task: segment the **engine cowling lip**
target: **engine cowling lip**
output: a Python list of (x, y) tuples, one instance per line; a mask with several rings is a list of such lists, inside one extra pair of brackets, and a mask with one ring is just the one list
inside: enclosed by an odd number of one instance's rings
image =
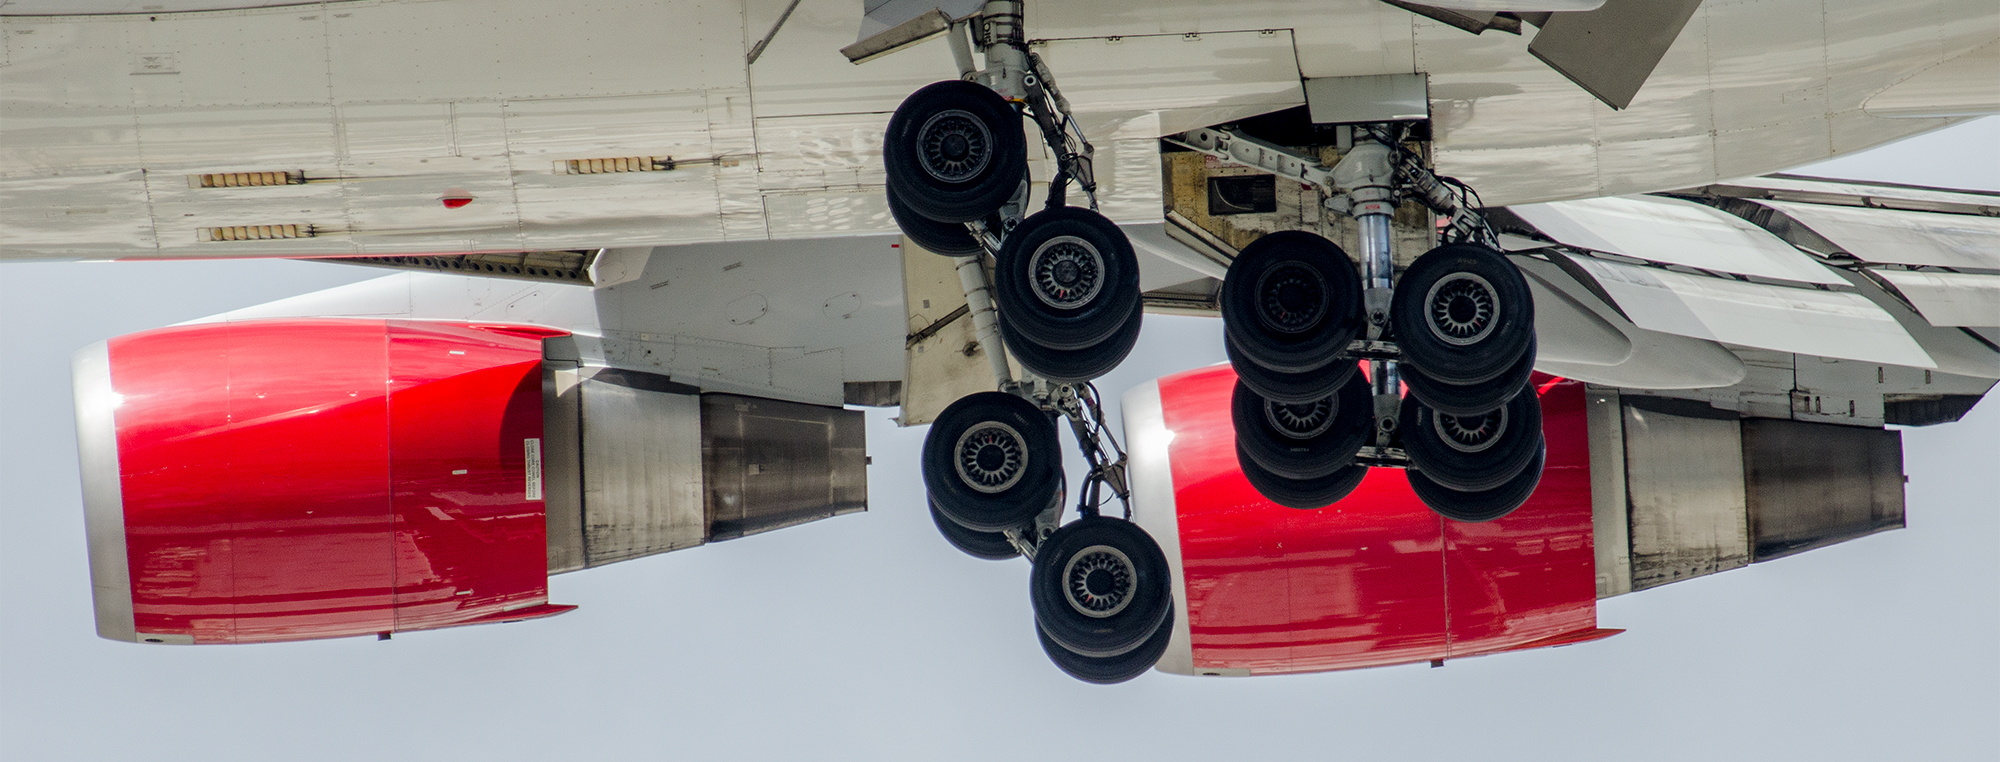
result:
[[(79, 463), (86, 528), (88, 557), (97, 634), (102, 638), (130, 642), (145, 641), (136, 628), (126, 542), (126, 530), (115, 413), (119, 399), (112, 385), (109, 341), (101, 341), (77, 351), (72, 357), (72, 383)], [(150, 642), (167, 642), (167, 636), (155, 636)]]

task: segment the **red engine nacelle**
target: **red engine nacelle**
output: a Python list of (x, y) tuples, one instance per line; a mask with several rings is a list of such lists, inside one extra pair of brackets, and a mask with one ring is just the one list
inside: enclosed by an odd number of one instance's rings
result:
[(1397, 469), (1374, 468), (1354, 493), (1334, 505), (1307, 512), (1270, 503), (1250, 485), (1237, 463), (1229, 399), (1237, 377), (1227, 365), (1173, 375), (1128, 391), (1123, 401), (1135, 519), (1160, 541), (1172, 567), (1177, 609), (1182, 612), (1160, 670), (1184, 674), (1254, 674), (1317, 671), (1428, 661), (1591, 640), (1617, 632), (1597, 629), (1590, 465), (1582, 384), (1538, 375), (1547, 445), (1547, 468), (1532, 498), (1510, 516), (1477, 525), (1444, 520), (1424, 506)]
[(534, 327), (383, 320), (272, 320), (173, 327), (125, 336), (80, 351), (74, 361), (77, 417), (98, 634), (116, 640), (175, 643), (245, 643), (361, 635), (533, 618), (572, 609), (547, 603), (547, 565), (540, 454), (543, 427), (542, 338), (564, 332)]

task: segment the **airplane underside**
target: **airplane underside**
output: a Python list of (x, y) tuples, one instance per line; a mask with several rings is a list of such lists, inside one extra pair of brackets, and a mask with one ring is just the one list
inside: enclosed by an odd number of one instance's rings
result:
[[(853, 29), (852, 11), (794, 3), (761, 34), (769, 8), (674, 7), (684, 28), (745, 35), (746, 64), (655, 43), (632, 72), (577, 54), (512, 83), (454, 82), (467, 97), (438, 103), (385, 73), (350, 74), (347, 48), (445, 6), (360, 3), (171, 17), (174, 24), (274, 25), (269, 40), (339, 42), (256, 81), (356, 88), (294, 102), (191, 88), (218, 59), (131, 17), (81, 25), (9, 17), (8, 139), (5, 245), (25, 256), (75, 258), (277, 256), (324, 258), (405, 272), (102, 343), (76, 355), (76, 399), (100, 636), (151, 643), (240, 643), (378, 634), (555, 616), (546, 577), (865, 510), (867, 458), (856, 407), (898, 407), (901, 425), (930, 425), (921, 463), (931, 516), (945, 541), (977, 559), (1026, 558), (1036, 629), (1048, 658), (1078, 680), (1116, 684), (1146, 672), (1241, 676), (1426, 662), (1600, 640), (1594, 602), (1902, 527), (1901, 427), (1955, 422), (2000, 380), (2000, 194), (1818, 180), (1768, 172), (1943, 125), (1980, 104), (1925, 109), (1892, 87), (1905, 68), (1944, 67), (2000, 36), (2000, 20), (1973, 12), (1947, 52), (1821, 67), (1821, 80), (1729, 88), (1715, 78), (1783, 44), (1730, 40), (1743, 9), (1681, 2), (1654, 53), (1578, 50), (1562, 30), (1631, 28), (1635, 3), (1514, 3), (1515, 12), (1357, 1), (1308, 24), (1116, 35), (1077, 6), (994, 1), (869, 5), (854, 45), (826, 47), (829, 29)], [(1220, 318), (1229, 363), (1166, 377), (1123, 394), (1121, 431), (1092, 382), (1125, 361), (1149, 312)], [(138, 56), (123, 91), (50, 88), (44, 65), (115, 31)], [(1390, 19), (1369, 65), (1320, 44), (1321, 25)], [(1799, 44), (1817, 56), (1875, 41), (1855, 12)], [(467, 47), (446, 44), (399, 65), (469, 74)], [(830, 88), (802, 74), (814, 66), (861, 74)], [(665, 94), (644, 79), (670, 67), (690, 87)], [(1086, 474), (1064, 474), (1062, 437), (1084, 454)], [(1524, 26), (1539, 29), (1525, 51), (1499, 52)], [(116, 115), (61, 101), (120, 102)], [(660, 9), (602, 3), (640, 20)]]

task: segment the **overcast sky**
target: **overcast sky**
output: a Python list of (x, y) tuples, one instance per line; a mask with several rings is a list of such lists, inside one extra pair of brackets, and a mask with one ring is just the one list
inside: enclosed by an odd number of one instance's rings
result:
[[(94, 637), (69, 396), (68, 359), (73, 350), (101, 339), (376, 276), (380, 271), (328, 264), (259, 261), (0, 265), (0, 686), (0, 760), (224, 760), (741, 758), (854, 759), (1313, 758), (1548, 759), (1996, 759), (2000, 745), (2000, 409), (1988, 398), (1961, 423), (1904, 432), (1909, 528), (1786, 559), (1601, 602), (1599, 624), (1629, 633), (1587, 645), (1418, 666), (1299, 676), (1227, 679), (1151, 675), (1111, 688), (1083, 685), (1059, 673), (1038, 649), (1026, 595), (1027, 564), (972, 561), (946, 546), (926, 518), (915, 460), (924, 429), (903, 430), (870, 413), (870, 512), (552, 579), (552, 600), (583, 607), (553, 620), (312, 643), (182, 648), (118, 644)], [(1830, 176), (2000, 190), (2000, 119), (1989, 119), (1806, 170)], [(1100, 384), (1110, 398), (1148, 377), (1221, 360), (1218, 321), (1149, 317), (1134, 359)]]

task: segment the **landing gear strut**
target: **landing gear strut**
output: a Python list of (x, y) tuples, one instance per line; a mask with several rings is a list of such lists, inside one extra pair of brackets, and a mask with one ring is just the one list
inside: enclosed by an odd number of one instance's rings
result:
[[(1312, 234), (1296, 231), (1269, 234), (1244, 248), (1226, 274), (1221, 298), (1227, 354), (1239, 375), (1236, 427), (1239, 460), (1252, 485), (1275, 503), (1310, 510), (1344, 498), (1368, 466), (1403, 467), (1418, 497), (1442, 516), (1460, 521), (1487, 521), (1506, 515), (1524, 502), (1540, 479), (1543, 448), (1539, 403), (1526, 389), (1534, 361), (1533, 306), (1523, 277), (1496, 247), (1497, 238), (1476, 210), (1478, 197), (1461, 183), (1433, 175), (1415, 152), (1405, 148), (1406, 128), (1385, 124), (1353, 126), (1354, 145), (1334, 167), (1227, 129), (1197, 129), (1168, 139), (1194, 150), (1317, 186), (1327, 195), (1326, 206), (1355, 218), (1360, 245), (1358, 277), (1340, 248)], [(1391, 222), (1396, 203), (1413, 198), (1443, 218), (1445, 243), (1420, 257), (1397, 279), (1391, 254)], [(1300, 428), (1320, 411), (1363, 434), (1337, 439)], [(1272, 410), (1285, 411), (1298, 426), (1277, 425), (1278, 417), (1256, 416), (1242, 401), (1247, 393)], [(1362, 360), (1369, 368), (1364, 390), (1346, 385)]]
[[(938, 529), (955, 548), (981, 559), (1025, 556), (1033, 561), (1030, 594), (1043, 647), (1060, 669), (1082, 680), (1106, 684), (1129, 680), (1153, 666), (1165, 650), (1173, 615), (1168, 566), (1159, 545), (1132, 521), (1128, 504), (1121, 520), (1099, 510), (1112, 498), (1126, 504), (1125, 455), (1104, 422), (1093, 380), (1117, 366), (1132, 350), (1142, 323), (1138, 262), (1125, 233), (1097, 211), (1092, 152), (1045, 64), (1026, 46), (1020, 1), (991, 0), (978, 15), (952, 25), (949, 35), (962, 77), (926, 86), (900, 105), (886, 130), (884, 151), (891, 211), (909, 239), (928, 250), (955, 257), (975, 330), (1001, 390), (963, 397), (937, 416), (924, 444), (923, 472)], [(1023, 117), (1033, 118), (1058, 166), (1041, 211), (1030, 214)], [(1076, 507), (1079, 519), (1063, 525), (1064, 482), (1055, 419), (1066, 419), (1090, 467)], [(1080, 190), (1087, 207), (1067, 206), (1070, 185)], [(1015, 380), (1007, 362), (1010, 354), (1028, 373)], [(974, 50), (984, 55), (985, 69), (975, 69)]]

